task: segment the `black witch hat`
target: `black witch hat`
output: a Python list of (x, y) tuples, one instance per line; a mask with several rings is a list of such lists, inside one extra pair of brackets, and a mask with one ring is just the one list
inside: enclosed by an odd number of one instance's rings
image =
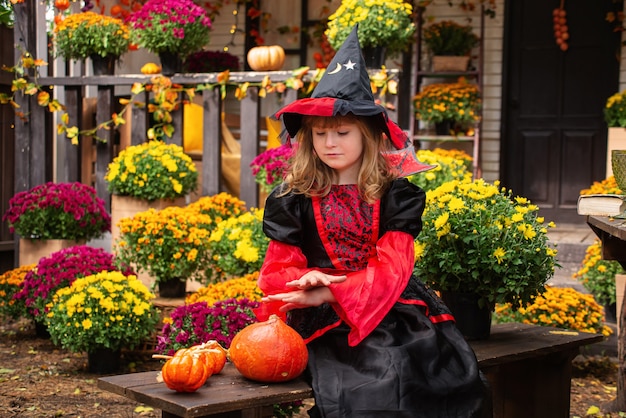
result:
[[(420, 163), (415, 155), (415, 151), (406, 134), (399, 126), (389, 119), (384, 107), (376, 103), (371, 89), (370, 80), (360, 46), (357, 33), (357, 26), (355, 26), (332, 60), (310, 98), (297, 100), (287, 105), (274, 114), (274, 118), (282, 118), (286, 131), (290, 138), (294, 138), (301, 127), (303, 116), (335, 116), (351, 114), (358, 116), (372, 117), (378, 127), (392, 143), (396, 149), (404, 151), (407, 158), (402, 158), (403, 166), (397, 168), (403, 175), (407, 175), (430, 169), (434, 167)], [(400, 151), (394, 153), (397, 158)], [(414, 161), (409, 165), (409, 159)]]

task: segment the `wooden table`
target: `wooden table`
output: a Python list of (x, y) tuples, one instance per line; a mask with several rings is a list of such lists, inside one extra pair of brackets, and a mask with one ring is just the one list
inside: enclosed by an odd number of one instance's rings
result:
[(622, 219), (617, 219), (609, 217), (587, 216), (587, 223), (602, 242), (603, 259), (608, 260), (614, 260), (619, 262), (624, 269), (626, 269), (626, 220)]
[[(626, 220), (608, 217), (594, 216), (587, 216), (587, 223), (602, 242), (602, 257), (606, 260), (613, 260), (619, 262), (622, 267), (626, 270)], [(613, 409), (622, 411), (626, 409), (626, 297), (622, 301), (621, 312), (617, 319), (618, 333), (618, 360), (619, 366), (618, 370), (617, 397), (613, 405)]]
[[(470, 342), (476, 354), (481, 369), (489, 380), (493, 396), (493, 417), (522, 418), (548, 418), (569, 417), (571, 369), (571, 361), (579, 352), (580, 347), (602, 341), (604, 337), (598, 334), (581, 333), (523, 324), (501, 324), (492, 326), (490, 339)], [(157, 371), (105, 377), (98, 379), (98, 387), (162, 410), (163, 417), (259, 418), (271, 416), (271, 404), (295, 401), (312, 397), (312, 390), (302, 379), (280, 384), (261, 384), (250, 381), (242, 377), (231, 364), (227, 364), (221, 374), (210, 377), (206, 384), (195, 393), (183, 394), (169, 390), (165, 385), (156, 381)]]

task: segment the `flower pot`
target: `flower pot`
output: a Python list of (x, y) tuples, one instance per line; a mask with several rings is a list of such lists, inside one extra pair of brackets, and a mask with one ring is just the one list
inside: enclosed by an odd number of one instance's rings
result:
[(111, 206), (111, 232), (113, 247), (115, 249), (115, 243), (119, 236), (119, 229), (117, 225), (120, 219), (132, 217), (137, 213), (146, 211), (152, 208), (160, 210), (170, 206), (177, 206), (182, 207), (186, 205), (186, 199), (183, 197), (175, 199), (158, 199), (154, 201), (149, 201), (129, 196), (112, 195)]
[(386, 48), (382, 46), (372, 47), (362, 48), (362, 53), (366, 64), (366, 68), (379, 69), (384, 65), (385, 61), (386, 52)]
[(470, 57), (468, 56), (432, 56), (432, 71), (439, 72), (453, 72), (458, 71), (462, 72), (467, 71)]
[(177, 53), (165, 52), (161, 52), (158, 54), (161, 62), (161, 73), (166, 76), (171, 76), (175, 74), (180, 72), (182, 67), (182, 61), (180, 57)]
[(449, 291), (441, 291), (441, 298), (451, 311), (455, 319), (457, 327), (466, 340), (481, 340), (488, 339), (490, 335), (492, 310), (489, 306), (479, 307), (478, 302), (480, 295), (473, 293), (469, 293)]
[(22, 266), (32, 264), (37, 264), (41, 258), (46, 257), (53, 253), (63, 249), (78, 245), (84, 245), (86, 241), (64, 240), (36, 240), (21, 238), (19, 241), (19, 265)]
[(184, 298), (186, 294), (186, 280), (182, 280), (179, 278), (170, 278), (172, 279), (163, 280), (158, 282), (159, 297), (164, 298)]
[(46, 325), (42, 322), (38, 321), (34, 321), (35, 334), (37, 338), (46, 339), (50, 339), (50, 334)]
[[(183, 197), (175, 199), (160, 199), (153, 201), (149, 201), (128, 196), (112, 195), (111, 206), (111, 232), (112, 252), (116, 254), (116, 243), (120, 236), (118, 224), (121, 219), (126, 218), (131, 218), (137, 213), (146, 211), (152, 208), (160, 210), (170, 206), (175, 206), (184, 207), (187, 200)], [(138, 273), (137, 276), (145, 286), (151, 288), (155, 282), (155, 278), (145, 273)]]
[(622, 150), (626, 149), (626, 128), (620, 127), (611, 127), (608, 129), (607, 144), (606, 173), (607, 178), (613, 175), (611, 159), (612, 150)]
[(626, 150), (611, 150), (611, 165), (614, 177), (618, 186), (622, 191), (622, 192), (626, 193)]
[(455, 121), (451, 120), (443, 120), (443, 121), (435, 123), (435, 133), (438, 135), (452, 135), (455, 128)]
[(108, 374), (117, 372), (120, 368), (121, 364), (121, 351), (108, 348), (97, 348), (87, 353), (88, 355), (88, 369), (90, 373), (101, 374)]
[(118, 58), (119, 57), (109, 55), (104, 57), (100, 55), (97, 54), (90, 56), (92, 63), (93, 75), (97, 76), (106, 75), (114, 75), (115, 71), (115, 64)]

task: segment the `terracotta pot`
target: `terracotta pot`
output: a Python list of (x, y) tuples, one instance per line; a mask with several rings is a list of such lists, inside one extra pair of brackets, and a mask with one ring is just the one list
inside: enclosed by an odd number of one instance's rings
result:
[(57, 239), (49, 240), (36, 240), (21, 238), (19, 241), (19, 265), (22, 266), (32, 264), (37, 264), (41, 258), (46, 257), (53, 253), (63, 249), (78, 245), (84, 245), (86, 241), (66, 240), (61, 240)]
[(618, 127), (612, 127), (608, 129), (607, 144), (606, 172), (607, 178), (613, 175), (612, 165), (611, 160), (612, 150), (626, 150), (626, 128)]
[(439, 72), (462, 72), (467, 71), (470, 57), (468, 56), (433, 56), (432, 61), (432, 71)]

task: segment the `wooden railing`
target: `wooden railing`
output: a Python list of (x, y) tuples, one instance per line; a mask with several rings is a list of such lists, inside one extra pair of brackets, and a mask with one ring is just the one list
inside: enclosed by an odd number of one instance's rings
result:
[[(115, 96), (115, 87), (131, 86), (135, 83), (149, 83), (150, 75), (121, 75), (117, 76), (48, 77), (39, 79), (41, 86), (63, 87), (65, 111), (69, 117), (69, 126), (76, 126), (82, 131), (82, 103), (88, 86), (97, 90), (97, 101), (95, 119), (96, 126), (109, 120), (118, 107), (119, 98)], [(260, 122), (266, 115), (261, 115), (261, 100), (276, 99), (275, 93), (268, 94), (266, 98), (260, 98), (258, 85), (251, 84), (244, 98), (238, 101), (240, 118), (241, 173), (239, 198), (250, 207), (258, 207), (259, 191), (248, 165), (259, 153)], [(222, 189), (220, 184), (221, 162), (222, 112), (223, 100), (218, 87), (197, 92), (202, 104), (203, 112), (201, 191), (203, 196), (219, 193)], [(23, 174), (37, 177), (39, 157), (35, 150), (43, 149), (43, 139), (51, 127), (51, 122), (43, 109), (31, 102), (28, 110), (30, 119), (16, 127), (16, 146), (30, 150), (20, 162)], [(104, 141), (98, 141), (95, 162), (95, 187), (99, 196), (109, 204), (110, 198), (104, 178), (108, 165), (114, 157), (114, 145), (115, 131), (101, 129), (96, 135)], [(80, 181), (80, 150), (61, 134), (58, 139), (57, 154), (63, 158), (58, 160), (57, 181)], [(148, 110), (134, 107), (130, 119), (131, 145), (145, 142), (150, 116)], [(292, 71), (279, 71), (270, 73), (250, 72), (230, 73), (230, 83), (260, 83), (266, 75), (270, 75), (272, 83), (280, 82), (292, 77)], [(189, 87), (206, 84), (217, 84), (217, 73), (201, 74), (180, 74), (172, 77), (172, 82)], [(168, 142), (183, 145), (183, 110), (181, 105), (181, 109), (172, 113), (175, 130)], [(298, 98), (298, 91), (289, 88), (282, 93), (282, 104), (288, 104)], [(397, 120), (397, 96), (388, 94), (385, 98), (394, 110), (388, 112), (391, 120)], [(400, 71), (388, 71), (389, 77), (399, 78)], [(147, 103), (149, 99), (148, 93), (142, 93), (141, 101)], [(37, 179), (27, 179), (31, 183), (38, 184)]]

